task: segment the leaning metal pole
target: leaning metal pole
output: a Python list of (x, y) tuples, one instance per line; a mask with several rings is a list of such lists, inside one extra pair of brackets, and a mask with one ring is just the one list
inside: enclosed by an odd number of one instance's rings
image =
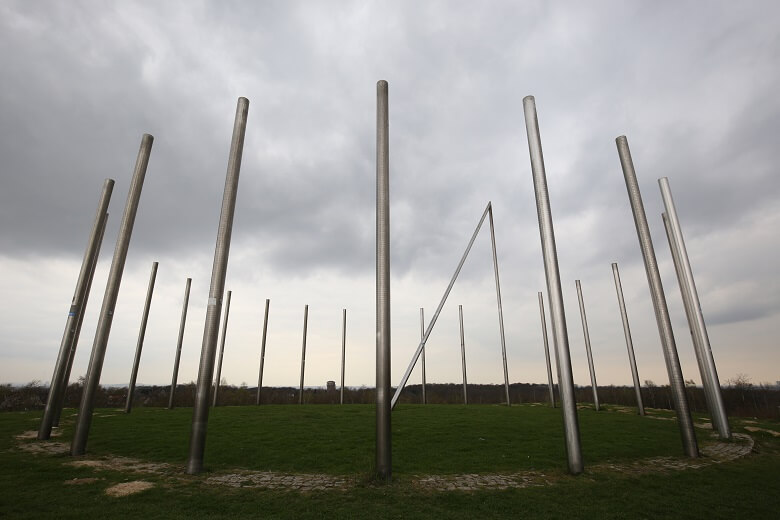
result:
[[(422, 404), (427, 404), (426, 387), (426, 373), (425, 354), (425, 350), (424, 345), (421, 354), (422, 387)], [(424, 310), (421, 306), (420, 311), (420, 322), (421, 342), (424, 338), (425, 332), (424, 313)]]
[(593, 360), (588, 328), (580, 280), (575, 280), (578, 297), (580, 313), (589, 368), (591, 382), (595, 409), (596, 411), (600, 411), (597, 389), (597, 385), (594, 365)]
[(95, 398), (98, 391), (101, 373), (122, 276), (144, 180), (153, 142), (153, 136), (144, 133), (141, 143), (131, 182), (124, 212), (121, 222), (114, 254), (100, 313), (77, 420), (71, 447), (71, 455), (81, 455), (85, 454), (94, 407)]
[(305, 305), (304, 315), (303, 322), (303, 334), (302, 345), (301, 364), (300, 377), (299, 400), (299, 404), (303, 404), (304, 381), (306, 349), (307, 329), (308, 309), (308, 305)]
[(458, 265), (442, 297), (430, 323), (428, 324), (425, 333), (412, 358), (391, 400), (391, 408), (394, 408), (396, 404), (401, 392), (405, 386), (416, 363), (421, 354), (451, 290), (469, 253), (483, 223), (489, 212), (491, 205), (489, 201), (481, 217)]
[(380, 79), (377, 84), (376, 138), (376, 371), (376, 473), (380, 479), (390, 481), (392, 472), (391, 453), (391, 412), (392, 408), (390, 396), (391, 360), (391, 317), (390, 294), (390, 221), (389, 188), (389, 117), (388, 82)]
[(703, 315), (681, 227), (667, 177), (658, 180), (671, 232), (670, 243), (673, 238), (679, 259), (680, 271), (683, 276), (679, 280), (683, 297), (687, 301), (686, 308), (691, 311), (687, 318), (693, 335), (697, 356), (701, 358), (700, 366), (703, 384), (705, 385), (705, 393), (709, 394), (710, 402), (710, 414), (721, 439), (731, 439), (731, 433), (721, 391), (719, 380)]
[(551, 363), (549, 351), (548, 339), (542, 292), (538, 292), (538, 298), (540, 311), (542, 332), (546, 363), (548, 378), (548, 384), (550, 404), (554, 409), (555, 403), (553, 379), (551, 367)]
[(635, 358), (633, 345), (622, 287), (617, 263), (611, 263), (620, 311), (630, 364), (637, 402), (638, 412), (639, 416), (644, 416), (645, 414), (641, 392), (640, 382)]
[(219, 350), (218, 364), (217, 366), (216, 379), (214, 384), (213, 405), (215, 408), (218, 404), (218, 395), (220, 383), (224, 352), (227, 329), (232, 291), (228, 290), (227, 294), (225, 306)]
[(241, 96), (238, 100), (220, 217), (204, 331), (195, 402), (193, 412), (191, 436), (186, 471), (190, 474), (199, 473), (203, 467), (209, 408), (208, 398), (213, 378), (214, 359), (216, 350), (218, 328), (227, 267), (243, 146), (248, 114), (249, 101)]
[(618, 136), (616, 142), (619, 156), (625, 180), (650, 289), (670, 384), (671, 391), (685, 454), (690, 457), (698, 457), (698, 447), (685, 391), (684, 382), (660, 275), (638, 183), (626, 136)]
[(343, 309), (342, 318), (342, 346), (341, 369), (341, 374), (340, 397), (340, 404), (343, 405), (344, 393), (345, 367), (346, 338), (346, 309)]
[(158, 267), (158, 262), (154, 261), (152, 267), (148, 287), (137, 343), (134, 361), (132, 368), (130, 381), (128, 387), (128, 392), (125, 409), (125, 413), (131, 413), (133, 396), (135, 388), (140, 361), (145, 335), (152, 298)]
[(488, 214), (490, 231), (492, 253), (496, 291), (497, 305), (499, 321), (499, 329), (502, 352), (504, 383), (505, 381), (505, 395), (507, 407), (511, 404), (509, 394), (509, 381), (507, 365), (506, 347), (503, 316), (498, 267), (493, 218), (492, 204), (489, 203), (489, 210)]
[(266, 343), (268, 318), (270, 299), (266, 299), (265, 306), (264, 318), (261, 345), (260, 367), (259, 368), (258, 384), (256, 400), (256, 405), (261, 405), (261, 392), (263, 379), (264, 363)]
[(464, 404), (468, 404), (467, 393), (467, 372), (466, 365), (465, 348), (462, 305), (459, 305), (459, 320), (460, 340), (462, 363), (463, 387)]
[(177, 343), (171, 386), (168, 409), (173, 409), (174, 405), (174, 398), (177, 384), (180, 359), (183, 342), (188, 305), (190, 291), (192, 279), (188, 277), (186, 280), (185, 291)]
[(95, 217), (86, 248), (66, 322), (60, 348), (51, 381), (43, 416), (37, 436), (38, 440), (46, 440), (50, 438), (52, 428), (59, 413), (68, 381), (71, 352), (75, 349), (80, 321), (86, 308), (86, 303), (89, 296), (89, 286), (99, 252), (102, 239), (102, 235), (107, 217), (107, 211), (114, 183), (113, 179), (105, 179)]
[(523, 104), (535, 194), (547, 285), (554, 344), (558, 363), (559, 388), (569, 471), (573, 474), (580, 474), (583, 470), (581, 448), (568, 338), (552, 218), (534, 96), (526, 96), (523, 100)]

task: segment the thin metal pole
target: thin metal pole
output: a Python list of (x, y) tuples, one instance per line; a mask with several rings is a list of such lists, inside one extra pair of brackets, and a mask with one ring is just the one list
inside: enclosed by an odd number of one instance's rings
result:
[(53, 426), (59, 426), (60, 418), (64, 405), (68, 383), (69, 382), (76, 351), (86, 310), (87, 299), (91, 291), (92, 284), (99, 258), (99, 254), (107, 225), (109, 214), (106, 212), (106, 217), (103, 222), (99, 235), (97, 248), (98, 252), (94, 255), (88, 278), (82, 311), (78, 314), (75, 330), (69, 351), (67, 366), (63, 380), (62, 391), (55, 406), (53, 422)]
[(453, 286), (487, 215), (491, 206), (489, 201), (483, 213), (452, 277), (447, 288), (442, 297), (431, 321), (427, 327), (425, 333), (412, 358), (391, 400), (391, 408), (394, 408), (396, 404), (401, 392), (405, 386), (416, 363), (429, 337)]
[(660, 275), (640, 191), (626, 136), (618, 136), (616, 142), (619, 156), (625, 180), (650, 289), (671, 389), (672, 396), (680, 430), (684, 453), (691, 458), (698, 457), (698, 447), (685, 391), (684, 382)]
[[(422, 404), (427, 404), (426, 387), (426, 375), (425, 352), (425, 347), (424, 345), (421, 354), (422, 385)], [(421, 306), (420, 311), (420, 324), (421, 342), (424, 338), (425, 332), (424, 313), (424, 310)]]
[(542, 292), (538, 292), (538, 297), (540, 312), (542, 332), (548, 378), (549, 399), (551, 407), (555, 408), (555, 403), (553, 379), (551, 367), (551, 363), (549, 351), (548, 339), (546, 322), (544, 309), (543, 296)]
[(389, 481), (392, 473), (391, 452), (391, 414), (392, 406), (390, 397), (391, 357), (391, 318), (390, 295), (390, 226), (389, 191), (389, 115), (388, 82), (380, 79), (377, 84), (376, 155), (376, 451), (376, 473), (379, 478)]
[(644, 416), (645, 412), (642, 399), (640, 383), (633, 345), (622, 287), (617, 263), (611, 263), (621, 316), (626, 343), (637, 402), (638, 412), (639, 416)]
[(505, 384), (505, 392), (506, 404), (510, 406), (509, 385), (509, 381), (507, 364), (506, 347), (500, 286), (496, 247), (493, 218), (492, 204), (490, 204), (488, 213), (492, 253), (496, 291), (497, 305), (499, 321), (499, 326), (503, 365), (503, 372)]
[(232, 291), (228, 290), (227, 293), (224, 315), (223, 319), (221, 336), (219, 349), (219, 353), (216, 377), (214, 385), (213, 406), (218, 406), (218, 395), (220, 383), (224, 352), (225, 342), (227, 329)]
[(460, 340), (462, 363), (463, 385), (464, 404), (468, 404), (467, 393), (467, 374), (466, 365), (465, 348), (462, 305), (459, 305), (459, 318)]
[(346, 332), (346, 309), (343, 309), (342, 324), (342, 346), (341, 369), (341, 375), (340, 398), (340, 404), (343, 405), (344, 393), (345, 366)]
[(552, 218), (534, 96), (526, 96), (523, 100), (524, 113), (535, 193), (540, 233), (545, 270), (552, 328), (558, 366), (559, 389), (569, 472), (576, 475), (583, 471), (580, 437), (568, 338)]
[(299, 390), (299, 404), (303, 404), (304, 381), (306, 348), (307, 330), (308, 309), (308, 305), (305, 305), (304, 313), (303, 326), (302, 352), (301, 357), (300, 385)]
[(589, 367), (595, 410), (599, 411), (600, 409), (597, 390), (597, 386), (595, 370), (593, 360), (588, 328), (580, 280), (575, 280), (578, 297), (580, 313)]
[(125, 409), (125, 413), (130, 413), (132, 405), (132, 401), (135, 388), (142, 350), (145, 334), (152, 298), (158, 267), (158, 262), (154, 261), (152, 267), (148, 287), (139, 333), (134, 361), (131, 373), (130, 381), (128, 387), (128, 394)]
[(268, 319), (270, 299), (266, 299), (264, 317), (261, 347), (261, 351), (259, 372), (257, 394), (256, 401), (256, 405), (261, 405), (261, 392), (263, 380), (264, 363), (266, 343)]
[(173, 409), (174, 405), (174, 398), (177, 384), (180, 359), (183, 342), (188, 306), (189, 297), (192, 279), (187, 277), (186, 283), (179, 330), (171, 385), (168, 409)]
[(83, 315), (89, 295), (88, 287), (100, 248), (102, 237), (101, 232), (104, 228), (107, 217), (106, 211), (109, 204), (114, 183), (113, 179), (105, 179), (95, 217), (90, 233), (66, 322), (58, 355), (51, 380), (46, 404), (37, 437), (40, 440), (46, 440), (50, 437), (55, 418), (59, 416), (58, 408), (60, 408), (68, 382), (70, 352), (75, 349), (74, 340), (77, 334), (78, 326)]
[(186, 472), (190, 474), (199, 473), (203, 467), (209, 408), (208, 398), (213, 379), (214, 360), (216, 351), (217, 337), (229, 252), (243, 146), (246, 129), (249, 101), (241, 96), (238, 100), (234, 125), (217, 237), (202, 346), (196, 394), (193, 413), (191, 436)]
[(701, 358), (700, 368), (703, 384), (705, 388), (705, 395), (709, 394), (710, 415), (721, 439), (731, 439), (730, 427), (722, 396), (720, 384), (702, 311), (681, 227), (669, 184), (668, 178), (664, 177), (659, 182), (663, 200), (669, 222), (670, 236), (670, 242), (674, 242), (679, 260), (681, 278), (678, 274), (682, 296), (687, 302), (686, 306), (690, 311), (688, 319), (693, 336), (697, 358)]
[(153, 142), (153, 136), (144, 133), (141, 143), (119, 231), (115, 250), (100, 313), (77, 420), (71, 447), (71, 455), (81, 455), (85, 453), (94, 407), (95, 398), (98, 391), (101, 373), (122, 276), (144, 180)]

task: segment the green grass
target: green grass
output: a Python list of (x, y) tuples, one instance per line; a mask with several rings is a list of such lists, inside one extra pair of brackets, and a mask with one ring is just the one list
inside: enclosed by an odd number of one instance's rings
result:
[[(767, 433), (753, 433), (757, 452), (743, 459), (698, 469), (636, 476), (589, 470), (595, 463), (632, 461), (657, 456), (681, 456), (682, 450), (676, 423), (610, 411), (579, 410), (585, 474), (576, 477), (566, 476), (560, 411), (541, 406), (399, 406), (392, 416), (394, 482), (383, 486), (368, 479), (372, 469), (374, 453), (374, 412), (371, 406), (276, 406), (222, 407), (211, 410), (203, 476), (190, 477), (177, 470), (168, 475), (133, 474), (69, 466), (69, 455), (32, 454), (19, 450), (14, 435), (37, 428), (40, 413), (0, 413), (0, 518), (250, 518), (505, 518), (511, 516), (526, 518), (775, 518), (780, 506), (776, 485), (780, 480), (780, 440)], [(122, 455), (156, 462), (169, 462), (183, 469), (188, 447), (192, 409), (135, 408), (131, 415), (104, 409), (96, 411), (88, 446), (88, 456)], [(208, 475), (233, 468), (290, 472), (310, 472), (357, 476), (359, 484), (345, 491), (303, 493), (206, 485)], [(527, 470), (543, 471), (557, 480), (553, 486), (471, 492), (434, 492), (414, 486), (415, 474), (506, 473)], [(139, 479), (157, 483), (150, 491), (122, 498), (108, 498), (102, 491), (115, 483)], [(72, 412), (66, 411), (61, 440), (67, 441), (72, 433)], [(86, 476), (101, 479), (91, 484), (65, 485), (65, 481)], [(753, 425), (778, 430), (778, 422), (762, 421)], [(708, 431), (696, 430), (702, 443), (710, 442)], [(735, 431), (742, 431), (743, 422), (732, 420)]]

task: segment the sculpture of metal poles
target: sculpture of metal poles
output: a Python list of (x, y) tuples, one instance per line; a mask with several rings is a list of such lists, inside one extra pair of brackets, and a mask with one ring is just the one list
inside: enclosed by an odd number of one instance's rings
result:
[(342, 324), (342, 346), (341, 369), (341, 375), (340, 398), (340, 404), (343, 405), (344, 393), (345, 368), (346, 334), (346, 309), (343, 309)]
[(542, 332), (548, 380), (549, 398), (551, 407), (555, 408), (555, 403), (553, 379), (551, 367), (551, 363), (549, 351), (548, 339), (542, 292), (538, 292), (538, 297), (540, 312)]
[(303, 335), (302, 344), (301, 365), (300, 376), (299, 399), (299, 404), (303, 404), (304, 381), (306, 348), (307, 330), (308, 309), (308, 305), (305, 305), (303, 324)]
[(216, 377), (214, 389), (213, 402), (213, 406), (218, 406), (218, 395), (220, 383), (226, 336), (229, 314), (230, 304), (232, 293), (232, 291), (228, 290), (227, 294), (220, 342), (219, 353)]
[(59, 415), (68, 381), (71, 354), (75, 349), (77, 341), (77, 334), (86, 306), (89, 295), (89, 287), (99, 253), (101, 242), (107, 216), (107, 211), (114, 183), (113, 179), (105, 179), (98, 206), (72, 299), (58, 355), (51, 380), (46, 404), (37, 437), (40, 440), (46, 440), (50, 438), (52, 428)]
[(585, 343), (592, 387), (595, 410), (599, 411), (600, 409), (597, 390), (597, 385), (594, 365), (593, 360), (588, 328), (580, 280), (575, 280), (578, 297), (581, 319)]
[(376, 373), (376, 473), (379, 478), (389, 481), (392, 473), (391, 452), (391, 414), (392, 406), (390, 397), (391, 357), (391, 317), (390, 294), (390, 232), (389, 187), (389, 117), (388, 82), (380, 79), (377, 85), (376, 140)]
[(463, 316), (462, 305), (459, 305), (459, 320), (460, 340), (462, 363), (463, 386), (464, 404), (468, 404), (467, 393), (467, 372), (466, 368), (465, 345), (464, 337)]
[(698, 457), (698, 447), (686, 395), (683, 377), (657, 262), (638, 184), (626, 136), (620, 136), (615, 138), (630, 202), (650, 289), (670, 384), (671, 391), (685, 454), (690, 457)]
[[(427, 404), (426, 387), (426, 375), (425, 352), (425, 347), (424, 345), (421, 354), (422, 385), (422, 404)], [(420, 323), (421, 341), (423, 341), (425, 333), (424, 314), (424, 310), (421, 306), (420, 311)]]
[(535, 193), (542, 249), (543, 254), (554, 343), (558, 365), (559, 388), (569, 471), (574, 475), (583, 472), (583, 464), (570, 354), (554, 232), (535, 103), (534, 96), (526, 96), (523, 100), (524, 113)]
[(494, 273), (496, 288), (497, 305), (498, 311), (500, 338), (502, 351), (503, 369), (505, 385), (505, 392), (506, 404), (510, 406), (509, 387), (509, 381), (507, 363), (505, 335), (504, 330), (503, 314), (501, 298), (499, 276), (495, 238), (493, 219), (492, 204), (490, 204), (488, 213)]
[(634, 352), (633, 345), (623, 293), (617, 263), (611, 263), (612, 269), (623, 326), (624, 334), (626, 342), (630, 365), (635, 391), (639, 416), (644, 416), (645, 414), (641, 392), (640, 382)]
[(190, 445), (186, 471), (190, 474), (200, 473), (203, 465), (209, 408), (208, 398), (213, 378), (214, 359), (216, 351), (217, 337), (227, 266), (244, 139), (246, 130), (249, 101), (241, 96), (238, 100), (220, 217), (204, 331), (197, 387), (193, 415)]
[(168, 409), (173, 409), (174, 405), (174, 398), (177, 384), (180, 359), (183, 342), (188, 305), (190, 291), (192, 279), (188, 277), (186, 280), (184, 297), (176, 350), (172, 379), (170, 393)]
[(270, 299), (266, 299), (265, 306), (264, 318), (261, 345), (260, 367), (259, 368), (258, 384), (256, 400), (256, 405), (261, 405), (261, 392), (263, 380), (264, 363), (266, 343), (269, 307), (270, 303)]
[(152, 267), (148, 287), (139, 333), (134, 361), (131, 373), (130, 381), (128, 387), (128, 392), (125, 409), (125, 413), (130, 413), (132, 407), (132, 403), (137, 377), (145, 334), (154, 288), (158, 266), (158, 262), (154, 261)]
[(662, 196), (666, 211), (664, 220), (669, 242), (677, 272), (682, 296), (684, 301), (687, 317), (694, 342), (695, 350), (713, 424), (721, 439), (731, 439), (731, 431), (722, 396), (720, 384), (698, 295), (678, 216), (676, 210), (668, 180), (665, 176), (659, 180)]
[(144, 180), (153, 142), (153, 136), (144, 133), (142, 139), (129, 190), (128, 197), (119, 230), (117, 242), (109, 274), (97, 327), (74, 434), (71, 446), (71, 455), (81, 455), (85, 453), (94, 407), (94, 401), (98, 390), (101, 373), (122, 276)]

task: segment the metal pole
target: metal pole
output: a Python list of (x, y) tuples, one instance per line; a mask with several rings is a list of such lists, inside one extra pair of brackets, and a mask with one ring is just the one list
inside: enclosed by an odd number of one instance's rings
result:
[(623, 326), (624, 334), (628, 353), (637, 402), (638, 412), (640, 416), (644, 416), (645, 414), (641, 392), (640, 382), (635, 358), (633, 345), (623, 293), (617, 263), (611, 263), (618, 300)]
[[(427, 404), (426, 387), (426, 375), (425, 352), (425, 348), (424, 345), (421, 354), (422, 385), (422, 404)], [(421, 306), (420, 311), (420, 322), (421, 342), (424, 338), (425, 333), (424, 314), (424, 310)]]
[(154, 261), (152, 266), (145, 304), (144, 306), (135, 355), (130, 380), (128, 387), (128, 394), (125, 409), (125, 413), (130, 413), (132, 405), (132, 401), (136, 383), (138, 370), (140, 364), (140, 360), (151, 303), (158, 266), (158, 262)]
[(261, 347), (260, 367), (259, 370), (258, 384), (256, 401), (256, 405), (261, 405), (261, 392), (263, 379), (264, 363), (267, 333), (268, 315), (269, 311), (270, 299), (266, 299), (264, 317)]
[(498, 267), (494, 228), (492, 208), (492, 204), (489, 202), (489, 210), (488, 214), (494, 271), (499, 322), (499, 326), (502, 354), (506, 404), (510, 406), (509, 384), (504, 327)]
[(390, 397), (391, 355), (390, 262), (389, 164), (389, 117), (388, 84), (384, 79), (377, 82), (376, 159), (376, 473), (379, 478), (390, 481), (392, 472), (391, 455), (391, 414), (392, 406)]
[(425, 333), (412, 358), (391, 400), (391, 409), (395, 407), (401, 392), (405, 386), (416, 363), (422, 352), (448, 296), (467, 257), (483, 223), (489, 212), (491, 205), (489, 201), (481, 217), (458, 265), (442, 297), (431, 321), (427, 327)]
[(89, 294), (88, 286), (91, 280), (91, 276), (94, 272), (94, 266), (98, 257), (107, 215), (106, 211), (108, 207), (114, 183), (113, 179), (106, 179), (104, 183), (90, 234), (68, 314), (64, 331), (58, 355), (50, 383), (50, 387), (44, 412), (37, 436), (39, 440), (49, 440), (55, 417), (59, 415), (59, 410), (68, 383), (70, 352), (75, 349), (74, 339), (76, 336), (81, 317), (83, 316)]
[(299, 398), (299, 404), (303, 404), (304, 381), (305, 365), (306, 344), (307, 332), (308, 305), (305, 305), (303, 324), (303, 335), (302, 344), (301, 365), (300, 377)]
[(71, 447), (71, 455), (81, 455), (85, 453), (94, 407), (94, 401), (99, 388), (99, 382), (122, 276), (144, 180), (153, 142), (153, 136), (144, 133), (141, 143), (119, 231), (97, 327), (77, 420)]
[(174, 405), (174, 399), (177, 383), (179, 366), (185, 328), (189, 297), (192, 279), (187, 277), (186, 281), (184, 297), (176, 350), (171, 386), (168, 409), (173, 409)]
[(682, 373), (660, 275), (658, 268), (648, 224), (626, 136), (620, 136), (615, 139), (629, 197), (652, 298), (655, 314), (660, 336), (673, 399), (685, 454), (690, 457), (698, 457), (698, 447), (688, 405)]
[(197, 387), (193, 413), (190, 445), (186, 471), (190, 474), (199, 473), (203, 467), (209, 408), (208, 398), (213, 378), (214, 359), (216, 351), (217, 335), (228, 260), (239, 175), (249, 106), (249, 101), (241, 96), (238, 100), (220, 217), (204, 331)]
[(526, 96), (523, 100), (524, 113), (535, 193), (542, 249), (543, 254), (554, 343), (558, 365), (559, 389), (569, 472), (575, 475), (583, 472), (583, 465), (577, 412), (566, 323), (552, 218), (534, 96)]
[(540, 311), (542, 331), (548, 379), (548, 386), (549, 392), (550, 404), (554, 409), (555, 405), (554, 389), (549, 350), (547, 330), (545, 315), (544, 311), (543, 296), (542, 292), (538, 292), (538, 298)]
[(464, 337), (463, 318), (462, 305), (459, 305), (459, 317), (460, 339), (462, 362), (463, 386), (464, 404), (468, 404), (467, 395), (467, 374), (466, 367), (465, 346)]
[(582, 293), (580, 280), (575, 280), (578, 298), (582, 325), (589, 367), (595, 410), (599, 411), (600, 409), (597, 390), (597, 385), (590, 340)]
[(721, 439), (731, 439), (731, 432), (722, 396), (720, 384), (702, 311), (692, 271), (679, 220), (669, 184), (668, 178), (664, 177), (659, 182), (663, 200), (669, 222), (670, 238), (673, 237), (679, 260), (681, 277), (678, 276), (683, 298), (688, 300), (686, 307), (691, 311), (688, 320), (692, 332), (697, 353), (697, 358), (701, 358), (700, 367), (703, 383), (705, 387), (705, 394), (709, 394), (710, 414)]
[(219, 354), (213, 400), (213, 406), (218, 406), (218, 395), (220, 383), (226, 335), (232, 291), (228, 290), (227, 293), (226, 303), (222, 327), (221, 337), (220, 341)]
[(342, 324), (342, 346), (341, 369), (341, 375), (340, 398), (340, 404), (343, 405), (344, 393), (345, 366), (345, 358), (346, 336), (346, 309), (343, 309)]

